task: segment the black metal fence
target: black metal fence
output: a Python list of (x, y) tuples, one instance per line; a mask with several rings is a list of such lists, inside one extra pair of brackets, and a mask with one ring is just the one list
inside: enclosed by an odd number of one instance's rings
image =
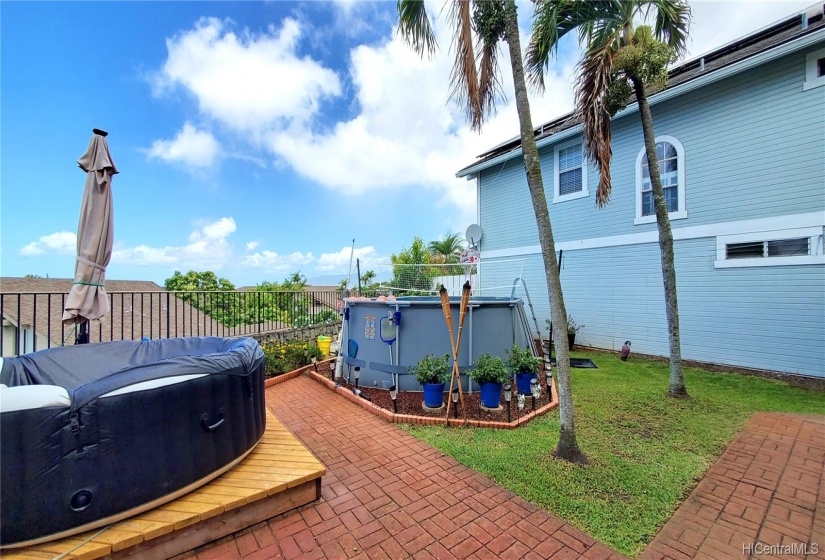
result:
[[(306, 291), (286, 292), (238, 291), (180, 292), (152, 291), (148, 292), (110, 292), (108, 296), (111, 310), (100, 322), (94, 321), (89, 325), (90, 342), (200, 336), (214, 336), (227, 337), (260, 335), (314, 325), (340, 321), (338, 306), (342, 296), (341, 291)], [(79, 325), (63, 325), (62, 319), (67, 293), (2, 293), (0, 297), (0, 314), (2, 318), (2, 340), (0, 344), (0, 356), (13, 356), (57, 346), (74, 344)]]

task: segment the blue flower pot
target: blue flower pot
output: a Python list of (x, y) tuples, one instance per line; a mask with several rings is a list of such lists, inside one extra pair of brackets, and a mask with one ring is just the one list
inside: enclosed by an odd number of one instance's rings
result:
[(530, 380), (537, 379), (538, 375), (537, 373), (516, 373), (516, 379), (518, 394), (529, 395), (531, 394)]
[(445, 383), (423, 383), (424, 405), (430, 408), (438, 408), (442, 406), (445, 386)]
[(498, 408), (500, 405), (500, 401), (502, 384), (494, 382), (482, 382), (480, 385), (480, 397), (482, 406), (489, 408)]

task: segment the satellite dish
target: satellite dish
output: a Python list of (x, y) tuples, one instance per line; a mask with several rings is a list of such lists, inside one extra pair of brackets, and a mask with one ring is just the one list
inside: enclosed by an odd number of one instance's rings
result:
[(472, 224), (466, 229), (465, 237), (471, 246), (476, 246), (480, 240), (482, 236), (482, 231), (481, 227), (477, 224)]

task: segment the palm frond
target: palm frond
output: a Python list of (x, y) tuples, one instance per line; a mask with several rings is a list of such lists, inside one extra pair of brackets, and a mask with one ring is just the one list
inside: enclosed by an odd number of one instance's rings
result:
[(587, 43), (592, 32), (594, 23), (613, 13), (617, 12), (621, 4), (621, 0), (594, 0), (590, 1), (572, 0), (541, 0), (536, 3), (533, 19), (531, 36), (526, 53), (526, 68), (531, 86), (540, 91), (544, 88), (544, 72), (550, 62), (550, 56), (557, 51), (559, 42), (567, 33), (578, 30), (581, 43)]
[(579, 69), (576, 86), (576, 103), (577, 111), (583, 123), (584, 154), (599, 167), (600, 175), (596, 196), (597, 204), (602, 207), (609, 202), (611, 190), (610, 164), (612, 157), (610, 115), (606, 108), (606, 95), (611, 82), (612, 61), (623, 33), (623, 26), (613, 28), (613, 35), (604, 35), (602, 43), (592, 43), (579, 65)]
[(430, 57), (434, 54), (437, 44), (425, 7), (424, 0), (397, 0), (398, 24), (397, 33), (403, 36), (410, 45), (421, 56), (426, 52)]
[(472, 20), (470, 10), (470, 2), (466, 0), (453, 0), (449, 15), (449, 20), (454, 30), (452, 47), (455, 51), (455, 59), (450, 78), (452, 88), (451, 97), (464, 107), (469, 121), (473, 130), (480, 130), (484, 117), (484, 108), (482, 104), (473, 46)]
[(678, 56), (682, 56), (686, 49), (686, 41), (690, 26), (691, 16), (690, 7), (682, 0), (647, 0), (657, 9), (657, 15), (654, 26), (654, 34), (659, 39), (675, 50)]
[(481, 53), (479, 87), (479, 92), (481, 108), (483, 112), (483, 118), (486, 119), (495, 109), (495, 104), (497, 96), (504, 97), (503, 88), (499, 76), (497, 55), (498, 51), (497, 44), (480, 44), (479, 47)]

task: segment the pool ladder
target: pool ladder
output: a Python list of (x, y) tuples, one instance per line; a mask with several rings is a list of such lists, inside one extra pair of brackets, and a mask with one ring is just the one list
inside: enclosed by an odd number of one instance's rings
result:
[[(523, 288), (536, 331), (536, 336), (541, 342), (541, 328), (540, 330), (534, 307), (525, 281), (522, 277), (519, 277), (514, 280), (512, 287), (510, 299), (515, 299), (515, 294), (519, 281)], [(528, 319), (524, 311), (522, 311), (521, 316), (522, 323), (526, 328), (527, 332), (530, 332)], [(536, 355), (540, 354), (540, 348), (534, 348)]]

